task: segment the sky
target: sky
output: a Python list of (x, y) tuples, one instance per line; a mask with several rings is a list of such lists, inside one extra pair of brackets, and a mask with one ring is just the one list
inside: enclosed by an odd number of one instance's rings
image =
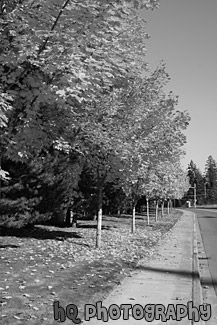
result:
[(166, 62), (166, 70), (170, 76), (171, 80), (167, 88), (168, 91), (172, 90), (174, 94), (179, 96), (179, 103), (176, 108), (181, 111), (187, 110), (191, 117), (191, 121), (185, 134), (187, 138), (187, 144), (185, 145), (186, 155), (182, 162), (184, 170), (192, 160), (203, 173), (207, 158), (211, 155), (217, 163), (217, 17), (217, 0), (160, 0), (160, 8), (153, 11), (145, 10), (144, 17), (147, 22), (147, 31), (151, 38), (147, 43), (147, 60), (151, 69), (155, 69), (159, 65), (162, 60)]

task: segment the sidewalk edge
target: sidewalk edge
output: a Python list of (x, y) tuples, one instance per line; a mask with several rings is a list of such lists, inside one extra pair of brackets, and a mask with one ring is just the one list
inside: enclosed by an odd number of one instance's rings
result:
[[(200, 234), (198, 233), (199, 227), (197, 223), (198, 223), (195, 212), (193, 215), (194, 221), (194, 229), (193, 248), (193, 259), (192, 263), (193, 267), (192, 266), (193, 282), (193, 288), (192, 292), (194, 305), (198, 306), (203, 304), (203, 296), (201, 282), (200, 272), (198, 254), (198, 246), (197, 241), (198, 243), (198, 237)], [(202, 320), (201, 319), (199, 325), (205, 325), (205, 322)]]

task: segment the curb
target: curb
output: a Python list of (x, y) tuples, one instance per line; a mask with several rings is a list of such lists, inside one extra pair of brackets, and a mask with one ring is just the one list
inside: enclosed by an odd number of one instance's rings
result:
[[(214, 290), (214, 288), (211, 284), (212, 282), (212, 278), (209, 269), (209, 265), (208, 260), (204, 246), (203, 241), (200, 230), (200, 226), (199, 225), (197, 217), (196, 220), (196, 225), (198, 249), (199, 250), (198, 254), (199, 254), (198, 258), (199, 266), (199, 271), (201, 282), (203, 301), (204, 304), (208, 303), (211, 304), (212, 308), (212, 315), (210, 319), (206, 322), (201, 325), (207, 324), (214, 325), (216, 325), (217, 323), (217, 299), (216, 294)], [(204, 282), (209, 282), (208, 286), (204, 285)]]
[[(194, 305), (198, 306), (203, 304), (203, 298), (201, 282), (199, 267), (198, 251), (197, 238), (197, 229), (198, 229), (197, 221), (195, 213), (194, 212), (193, 219), (193, 228), (194, 226), (193, 232), (194, 236), (193, 237), (193, 248), (192, 267), (192, 275), (193, 279), (192, 294), (192, 298)], [(205, 325), (205, 322), (202, 320), (201, 319), (199, 323), (196, 324)], [(195, 324), (194, 320), (191, 324)]]

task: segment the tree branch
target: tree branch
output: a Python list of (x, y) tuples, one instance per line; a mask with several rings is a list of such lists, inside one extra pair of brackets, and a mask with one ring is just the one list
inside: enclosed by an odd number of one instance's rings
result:
[[(66, 1), (62, 7), (54, 23), (53, 24), (52, 28), (51, 29), (51, 33), (54, 30), (63, 12), (63, 11), (66, 7), (70, 1), (71, 0), (66, 0)], [(41, 46), (38, 51), (38, 56), (43, 52), (46, 47), (47, 44), (50, 38), (50, 36), (46, 36), (48, 37), (46, 38)]]

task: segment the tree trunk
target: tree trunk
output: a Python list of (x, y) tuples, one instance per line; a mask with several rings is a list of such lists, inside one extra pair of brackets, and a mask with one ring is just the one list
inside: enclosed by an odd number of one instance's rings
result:
[(161, 209), (162, 217), (164, 217), (164, 200), (163, 200), (161, 205)]
[(156, 205), (155, 218), (156, 223), (158, 220), (158, 199), (156, 202)]
[(135, 231), (135, 206), (133, 206), (132, 215), (132, 223), (131, 232), (134, 233)]
[(70, 219), (70, 223), (71, 223), (73, 228), (77, 228), (77, 223), (78, 215), (74, 213), (71, 211)]
[(101, 244), (101, 240), (102, 224), (102, 192), (103, 194), (102, 188), (99, 189), (98, 198), (98, 212), (97, 227), (96, 244), (96, 248), (100, 248)]
[(70, 224), (71, 219), (70, 221), (71, 212), (71, 208), (69, 206), (67, 209), (65, 223), (66, 227), (70, 227), (71, 223)]
[(167, 213), (169, 217), (170, 214), (170, 200), (168, 200), (167, 203)]
[(150, 200), (146, 199), (147, 205), (147, 225), (151, 224), (150, 223), (150, 219), (149, 210), (149, 201)]
[(170, 214), (172, 212), (173, 204), (172, 205), (172, 200), (170, 198), (169, 202), (170, 210)]
[(170, 214), (172, 212), (173, 206), (172, 199), (169, 200), (170, 204)]

